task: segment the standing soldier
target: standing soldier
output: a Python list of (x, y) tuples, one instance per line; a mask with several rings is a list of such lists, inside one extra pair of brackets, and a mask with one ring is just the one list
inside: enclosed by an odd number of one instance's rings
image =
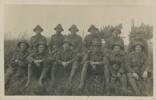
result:
[(80, 59), (81, 61), (81, 56), (82, 42), (82, 38), (78, 35), (76, 34), (79, 30), (75, 24), (73, 25), (69, 28), (69, 30), (71, 33), (67, 38), (70, 43), (71, 45), (72, 43), (72, 48), (74, 53), (75, 53), (76, 58), (77, 56), (77, 60), (73, 62), (73, 67), (71, 73), (71, 77), (70, 75), (69, 82), (71, 83), (74, 76), (79, 65)]
[(86, 49), (86, 50), (90, 50), (90, 49), (92, 42), (93, 39), (97, 39), (101, 41), (101, 39), (99, 35), (99, 31), (98, 28), (97, 28), (93, 25), (91, 25), (88, 30), (88, 32), (92, 33), (88, 35), (87, 35), (84, 40), (84, 45)]
[[(113, 43), (111, 47), (111, 49), (112, 47), (111, 52), (109, 56), (110, 63), (109, 67), (110, 73), (110, 81), (111, 89), (110, 91), (114, 92), (110, 94), (120, 95), (116, 93), (121, 93), (121, 95), (125, 95), (124, 94), (126, 95), (126, 92), (125, 94), (127, 85), (125, 70), (125, 55), (126, 57), (124, 50), (124, 45), (121, 41), (117, 41)], [(121, 90), (119, 90), (120, 88), (121, 85)]]
[(82, 45), (82, 38), (78, 35), (76, 34), (79, 30), (75, 24), (73, 25), (69, 28), (69, 31), (72, 33), (67, 37), (69, 40), (69, 42), (71, 42), (74, 52), (77, 53), (81, 51)]
[(112, 37), (111, 35), (110, 39), (107, 40), (105, 44), (105, 46), (107, 49), (111, 49), (111, 45), (115, 42), (113, 41), (120, 41), (123, 45), (124, 43), (124, 42), (120, 36), (119, 35), (121, 34), (121, 30), (117, 28), (113, 28), (112, 31)]
[(59, 24), (54, 28), (56, 32), (56, 34), (52, 35), (51, 38), (49, 45), (50, 51), (52, 55), (58, 51), (58, 50), (62, 48), (63, 43), (64, 39), (64, 37), (61, 32), (65, 30), (63, 29), (61, 24)]
[(33, 76), (31, 75), (36, 75), (38, 77), (39, 75), (39, 80), (38, 82), (40, 86), (42, 86), (42, 82), (43, 78), (45, 78), (46, 73), (48, 69), (49, 68), (47, 63), (48, 61), (48, 55), (47, 48), (47, 44), (43, 43), (45, 42), (40, 42), (40, 44), (39, 42), (37, 46), (36, 44), (36, 49), (37, 51), (33, 54), (32, 54), (27, 58), (29, 62), (28, 67), (28, 80), (26, 84), (26, 88), (28, 86)]
[[(28, 63), (26, 59), (29, 53), (28, 52), (29, 44), (26, 42), (28, 41), (22, 40), (18, 42), (17, 45), (17, 49), (14, 54), (10, 62), (10, 65), (6, 73), (5, 77), (6, 81), (5, 84), (8, 85), (8, 83), (11, 83), (11, 86), (14, 86), (11, 88), (10, 88), (13, 93), (13, 91), (15, 92), (16, 90), (13, 88), (17, 88), (17, 90), (20, 90), (23, 86), (19, 87), (14, 87), (17, 86), (19, 85), (20, 86), (20, 85), (20, 81), (21, 83), (24, 78), (25, 76), (26, 78), (26, 71)], [(10, 82), (11, 79), (14, 82)], [(18, 93), (19, 92), (21, 91), (18, 91)]]
[(36, 51), (36, 44), (37, 46), (39, 42), (44, 42), (46, 45), (47, 42), (46, 37), (41, 34), (43, 32), (43, 28), (41, 26), (37, 25), (33, 30), (36, 34), (37, 35), (32, 36), (30, 42), (30, 47), (31, 45), (30, 50), (31, 48), (32, 52)]
[(128, 55), (127, 63), (127, 67), (128, 79), (130, 84), (132, 88), (135, 93), (135, 95), (141, 95), (144, 90), (142, 89), (144, 88), (143, 83), (144, 81), (142, 80), (146, 79), (148, 74), (147, 69), (147, 54), (146, 49), (148, 48), (147, 43), (147, 41), (142, 38), (138, 38), (134, 39), (133, 41), (131, 41), (129, 45), (132, 47), (128, 48), (132, 50), (131, 51)]
[(93, 40), (92, 41), (92, 45), (91, 43), (90, 47), (91, 45), (90, 50), (84, 57), (83, 60), (83, 64), (84, 64), (82, 69), (80, 83), (78, 88), (80, 89), (80, 90), (84, 88), (85, 84), (86, 78), (89, 73), (92, 74), (102, 75), (103, 79), (104, 77), (105, 86), (104, 86), (106, 90), (107, 93), (105, 94), (110, 95), (108, 94), (109, 92), (109, 72), (108, 67), (109, 63), (106, 53), (103, 53), (102, 48), (101, 49), (102, 44), (100, 40), (97, 38)]

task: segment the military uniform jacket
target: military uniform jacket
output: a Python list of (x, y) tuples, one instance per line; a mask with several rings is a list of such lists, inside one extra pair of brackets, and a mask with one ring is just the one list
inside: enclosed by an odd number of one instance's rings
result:
[(51, 52), (53, 50), (60, 49), (62, 47), (64, 39), (64, 36), (61, 34), (56, 34), (52, 35), (49, 45)]
[(89, 50), (92, 44), (92, 40), (97, 39), (101, 40), (100, 36), (97, 34), (90, 34), (86, 36), (84, 40), (84, 44), (85, 48)]
[(146, 70), (147, 61), (146, 56), (143, 52), (138, 53), (134, 51), (132, 53), (131, 51), (128, 55), (126, 63), (127, 61), (126, 66), (127, 64), (127, 72), (132, 72), (141, 73), (145, 70)]
[(106, 54), (105, 56), (105, 53), (101, 51), (96, 52), (90, 51), (84, 56), (83, 60), (84, 62), (87, 61), (88, 62), (89, 61), (98, 62), (102, 62), (104, 64), (108, 65), (109, 63), (107, 56)]
[(125, 59), (126, 53), (123, 51), (121, 50), (117, 52), (113, 51), (112, 50), (109, 56), (110, 67), (109, 67), (111, 75), (113, 75), (113, 76), (117, 74), (118, 73), (124, 73), (125, 71), (125, 66), (126, 68), (125, 63)]
[(24, 66), (28, 63), (26, 59), (29, 54), (28, 51), (23, 52), (19, 50), (16, 50), (11, 60), (11, 64), (15, 64), (16, 62), (17, 66), (18, 64), (19, 66), (18, 61), (20, 61), (24, 64), (21, 65)]
[(30, 54), (27, 58), (30, 63), (34, 61), (35, 60), (42, 60), (42, 62), (44, 62), (48, 61), (49, 53), (47, 52), (42, 53), (42, 54), (37, 52), (33, 54)]
[(41, 35), (34, 35), (36, 36), (32, 36), (30, 41), (31, 49), (35, 49), (38, 44), (38, 43), (42, 42), (46, 44), (47, 44), (47, 41), (45, 36)]
[(76, 52), (80, 52), (82, 47), (82, 39), (79, 35), (75, 34), (76, 35), (70, 34), (67, 38), (72, 45), (73, 50)]
[(55, 56), (56, 61), (60, 61), (65, 62), (74, 60), (75, 56), (75, 54), (72, 49), (69, 49), (65, 50), (60, 50)]

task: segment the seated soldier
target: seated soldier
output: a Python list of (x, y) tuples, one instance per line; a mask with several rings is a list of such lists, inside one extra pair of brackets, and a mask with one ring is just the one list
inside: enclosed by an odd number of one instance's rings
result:
[(67, 82), (71, 83), (74, 76), (76, 72), (76, 70), (78, 66), (77, 57), (75, 57), (75, 54), (71, 48), (72, 45), (70, 43), (66, 38), (64, 41), (62, 50), (61, 50), (56, 54), (55, 55), (54, 57), (53, 55), (54, 62), (52, 67), (51, 76), (54, 83), (56, 78), (56, 73), (58, 72), (59, 68), (64, 70), (68, 70), (68, 69), (70, 70), (70, 74), (68, 78), (69, 81)]
[(108, 64), (109, 64), (106, 54), (105, 56), (101, 48), (101, 40), (97, 39), (93, 39), (95, 40), (92, 40), (92, 43), (90, 51), (85, 55), (82, 62), (83, 62), (83, 65), (81, 75), (80, 83), (78, 89), (82, 90), (84, 87), (87, 75), (88, 75), (90, 71), (91, 74), (95, 73), (93, 74), (99, 74), (105, 77), (102, 78), (104, 78), (105, 86), (107, 94), (108, 96), (109, 94), (108, 95), (109, 91), (108, 93), (109, 87), (109, 77)]
[[(116, 93), (121, 93), (123, 95), (125, 94), (126, 96), (126, 90), (127, 84), (125, 70), (125, 52), (123, 51), (124, 47), (124, 43), (123, 45), (122, 43), (118, 41), (112, 44), (112, 50), (109, 57), (110, 63), (110, 68), (109, 66), (110, 74), (110, 81), (111, 89), (110, 91), (114, 92), (110, 94), (115, 95), (121, 95)], [(119, 87), (121, 86), (121, 91)]]
[(10, 62), (9, 68), (7, 70), (6, 75), (5, 73), (6, 85), (10, 79), (11, 78), (14, 76), (18, 77), (21, 76), (26, 75), (26, 71), (27, 65), (28, 63), (26, 59), (28, 55), (28, 50), (29, 46), (27, 42), (24, 40), (23, 40), (17, 43), (17, 49), (14, 54)]
[(138, 39), (134, 40), (131, 46), (132, 51), (128, 54), (127, 67), (127, 72), (129, 83), (135, 93), (135, 95), (142, 95), (143, 90), (144, 92), (143, 87), (144, 87), (143, 84), (144, 83), (143, 80), (146, 79), (148, 74), (147, 73), (147, 56), (145, 50), (147, 48), (145, 44), (146, 42), (145, 40), (141, 39)]
[(32, 74), (39, 76), (39, 80), (38, 82), (40, 86), (44, 86), (43, 85), (42, 81), (45, 76), (46, 73), (48, 69), (48, 65), (47, 64), (48, 58), (47, 45), (44, 43), (43, 42), (39, 43), (36, 47), (37, 50), (36, 53), (29, 55), (28, 58), (27, 58), (29, 62), (28, 67), (28, 80), (26, 84), (26, 88), (28, 86), (31, 80), (32, 76)]

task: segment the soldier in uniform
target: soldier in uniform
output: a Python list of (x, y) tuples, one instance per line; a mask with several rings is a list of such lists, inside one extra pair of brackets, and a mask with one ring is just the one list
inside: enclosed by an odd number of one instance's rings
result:
[(77, 53), (81, 51), (82, 45), (82, 40), (81, 36), (80, 36), (77, 34), (76, 34), (79, 30), (75, 24), (73, 25), (69, 28), (69, 31), (72, 33), (67, 37), (69, 40), (69, 42), (71, 42), (74, 52)]
[(101, 47), (102, 45), (101, 40), (100, 42), (99, 38), (95, 38), (97, 39), (92, 40), (92, 44), (91, 45), (90, 50), (84, 57), (82, 63), (83, 61), (83, 65), (81, 75), (80, 83), (78, 88), (81, 90), (84, 88), (87, 75), (90, 73), (91, 74), (99, 74), (103, 76), (105, 84), (105, 86), (104, 86), (106, 90), (108, 96), (109, 94), (108, 95), (109, 91), (109, 72), (108, 68), (109, 62), (107, 57), (108, 57), (107, 53), (105, 53), (103, 52)]
[(82, 55), (81, 53), (82, 51), (81, 52), (82, 48), (82, 38), (78, 35), (76, 34), (79, 30), (75, 24), (73, 24), (69, 29), (69, 30), (71, 33), (67, 38), (70, 43), (71, 45), (72, 43), (72, 49), (75, 54), (75, 57), (77, 57), (77, 61), (74, 61), (73, 63), (73, 67), (71, 73), (71, 75), (69, 79), (70, 84), (72, 82), (72, 78), (73, 78), (80, 63)]
[(146, 79), (148, 74), (147, 69), (147, 59), (146, 48), (147, 50), (146, 40), (145, 40), (141, 38), (137, 38), (130, 42), (131, 46), (130, 44), (131, 47), (129, 48), (133, 50), (130, 52), (129, 53), (127, 59), (128, 57), (127, 62), (127, 74), (129, 83), (133, 90), (136, 96), (137, 95), (141, 95), (144, 90), (142, 89), (144, 88), (143, 83), (144, 81), (142, 80)]
[(52, 34), (51, 39), (49, 44), (50, 52), (52, 55), (62, 48), (63, 43), (64, 39), (64, 37), (61, 32), (65, 30), (63, 29), (61, 24), (59, 24), (54, 28), (56, 32), (57, 33), (53, 35)]
[(111, 34), (112, 32), (112, 35), (109, 40), (108, 38), (105, 44), (105, 46), (107, 49), (111, 49), (111, 45), (115, 42), (113, 41), (120, 41), (123, 45), (124, 43), (124, 42), (120, 36), (119, 35), (121, 34), (121, 30), (117, 28), (113, 28)]
[(47, 46), (44, 42), (40, 42), (36, 47), (37, 51), (33, 54), (30, 54), (27, 58), (29, 62), (28, 67), (28, 79), (26, 84), (26, 88), (28, 86), (31, 80), (34, 75), (37, 77), (39, 77), (39, 81), (38, 82), (40, 86), (43, 86), (43, 78), (45, 78), (46, 73), (49, 68), (48, 63), (47, 65), (48, 61), (48, 57)]
[[(26, 77), (26, 73), (27, 65), (28, 63), (26, 59), (29, 54), (28, 51), (29, 45), (26, 40), (22, 40), (17, 43), (17, 47), (16, 51), (15, 51), (13, 56), (10, 62), (9, 68), (7, 70), (5, 76), (6, 81), (5, 84), (11, 83), (10, 82), (10, 81), (12, 78), (14, 82), (11, 82), (12, 86), (16, 86), (18, 84), (19, 86), (18, 82), (19, 84), (23, 78), (24, 77)], [(13, 92), (17, 91), (13, 89), (12, 91), (15, 91)], [(19, 78), (20, 76), (21, 78), (21, 79)], [(22, 85), (21, 89), (23, 87)], [(19, 89), (18, 86), (17, 89)]]
[(78, 60), (77, 59), (76, 55), (72, 49), (71, 48), (72, 44), (66, 39), (65, 38), (63, 45), (63, 49), (58, 52), (54, 55), (53, 56), (54, 62), (53, 64), (51, 73), (53, 82), (55, 83), (56, 76), (56, 72), (57, 74), (58, 70), (63, 69), (63, 71), (70, 71), (70, 73), (68, 77), (68, 79), (71, 83), (73, 77), (75, 73), (73, 73), (73, 69), (74, 71), (76, 66), (77, 69), (78, 65), (78, 64), (74, 62)]
[(38, 45), (38, 43), (42, 41), (42, 42), (47, 43), (46, 37), (41, 34), (43, 32), (43, 28), (41, 26), (37, 25), (33, 30), (36, 34), (37, 35), (32, 36), (30, 41), (30, 45), (31, 47), (30, 48), (33, 52), (36, 51), (36, 45)]
[[(110, 81), (111, 89), (110, 91), (114, 92), (110, 94), (117, 95), (121, 95), (116, 93), (121, 93), (122, 95), (126, 95), (127, 82), (126, 78), (125, 69), (126, 65), (125, 67), (125, 57), (126, 55), (124, 51), (124, 44), (122, 42), (118, 41), (114, 42), (111, 46), (112, 47), (111, 51), (109, 55), (109, 59), (110, 65), (109, 64), (110, 77)], [(121, 86), (121, 91), (119, 87)]]
[(101, 40), (100, 35), (99, 37), (99, 32), (98, 28), (97, 28), (93, 25), (91, 25), (88, 30), (89, 33), (90, 31), (90, 34), (85, 37), (84, 42), (84, 47), (86, 50), (90, 50), (91, 44), (93, 39), (97, 39)]

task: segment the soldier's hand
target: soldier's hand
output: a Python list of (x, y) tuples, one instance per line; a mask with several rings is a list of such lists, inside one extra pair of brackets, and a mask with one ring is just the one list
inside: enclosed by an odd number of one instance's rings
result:
[(121, 77), (121, 73), (117, 73), (117, 77)]
[(64, 67), (65, 69), (67, 67), (69, 63), (67, 62), (62, 62), (62, 64)]
[(138, 74), (136, 73), (132, 73), (133, 77), (138, 80), (139, 78)]
[(15, 61), (17, 64), (19, 60), (17, 59)]
[(36, 60), (34, 60), (35, 65), (38, 67), (40, 66), (40, 61)]
[(61, 63), (64, 67), (66, 65), (65, 62), (61, 62)]
[(24, 64), (24, 62), (23, 62), (19, 60), (18, 59), (18, 64), (19, 66), (23, 66)]
[(95, 66), (94, 62), (90, 62), (91, 65), (94, 70), (96, 70), (96, 64)]
[(145, 70), (142, 76), (145, 80), (148, 76), (148, 72), (146, 71)]

